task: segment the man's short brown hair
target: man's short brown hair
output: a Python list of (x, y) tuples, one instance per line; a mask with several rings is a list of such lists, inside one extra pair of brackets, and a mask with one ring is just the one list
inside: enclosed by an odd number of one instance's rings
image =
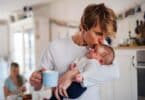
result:
[(83, 30), (87, 31), (91, 29), (91, 28), (96, 26), (99, 25), (100, 25), (101, 30), (102, 30), (104, 35), (107, 36), (115, 36), (115, 34), (117, 30), (116, 20), (116, 16), (112, 9), (108, 8), (103, 4), (90, 4), (92, 5), (88, 5), (85, 9), (81, 18), (81, 26), (80, 26)]

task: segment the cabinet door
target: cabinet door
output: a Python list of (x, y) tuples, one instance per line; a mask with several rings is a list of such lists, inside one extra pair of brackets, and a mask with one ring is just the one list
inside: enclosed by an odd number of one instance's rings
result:
[(135, 54), (134, 52), (129, 51), (126, 51), (122, 52), (118, 52), (120, 53), (116, 55), (116, 59), (119, 65), (120, 71), (120, 76), (119, 80), (115, 81), (114, 86), (114, 100), (137, 100), (137, 75), (136, 71), (137, 72), (135, 67), (133, 65), (133, 58)]
[(112, 82), (107, 82), (101, 85), (101, 100), (114, 100), (114, 81), (110, 81)]
[(126, 50), (124, 51), (120, 50), (116, 52), (116, 61), (119, 67), (120, 71), (120, 78), (117, 80), (110, 82), (108, 82), (101, 86), (101, 100), (137, 100), (137, 72), (135, 67), (133, 67), (132, 62), (133, 64), (132, 60), (135, 54), (135, 52), (133, 51), (126, 51)]

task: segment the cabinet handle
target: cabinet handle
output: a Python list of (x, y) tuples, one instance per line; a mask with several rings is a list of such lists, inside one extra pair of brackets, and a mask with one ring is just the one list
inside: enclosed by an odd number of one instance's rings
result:
[(132, 56), (132, 65), (135, 69), (136, 68), (135, 65), (135, 56)]

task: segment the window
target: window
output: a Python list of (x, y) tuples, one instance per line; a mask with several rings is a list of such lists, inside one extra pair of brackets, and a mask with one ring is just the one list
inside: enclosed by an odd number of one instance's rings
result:
[(13, 61), (18, 62), (20, 65), (20, 72), (21, 74), (25, 74), (27, 77), (29, 73), (30, 75), (31, 71), (33, 71), (35, 68), (35, 53), (34, 34), (32, 29), (24, 31), (14, 33), (13, 36), (14, 34), (13, 41), (14, 45), (13, 49), (14, 47), (13, 57)]

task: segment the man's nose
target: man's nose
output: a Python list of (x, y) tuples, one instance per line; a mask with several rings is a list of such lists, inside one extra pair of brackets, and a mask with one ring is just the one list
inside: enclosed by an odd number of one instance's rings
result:
[(91, 48), (94, 49), (95, 49), (96, 45), (99, 45), (97, 44), (93, 44)]
[(96, 51), (95, 50), (91, 48), (89, 48), (89, 53)]

